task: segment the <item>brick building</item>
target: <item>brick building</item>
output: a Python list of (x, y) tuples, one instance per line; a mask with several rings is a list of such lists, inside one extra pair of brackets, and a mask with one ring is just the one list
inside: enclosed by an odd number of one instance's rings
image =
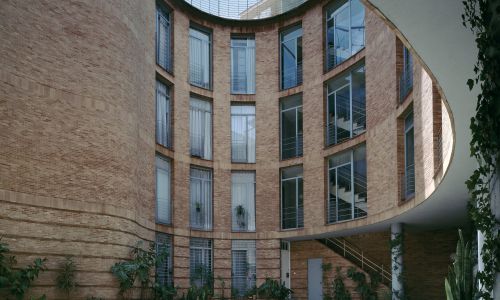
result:
[[(160, 279), (185, 291), (192, 284), (205, 284), (205, 279), (194, 276), (199, 266), (242, 292), (270, 277), (281, 280), (294, 290), (293, 299), (316, 299), (327, 286), (326, 281), (316, 294), (324, 274), (316, 269), (328, 262), (346, 272), (349, 267), (381, 273), (384, 279), (381, 293), (391, 290), (391, 233), (403, 227), (406, 292), (412, 299), (444, 299), (444, 278), (457, 241), (456, 227), (465, 226), (463, 205), (451, 213), (447, 223), (425, 218), (425, 208), (446, 174), (454, 152), (454, 117), (437, 81), (403, 36), (368, 4), (357, 0), (305, 0), (269, 13), (263, 10), (247, 19), (230, 19), (210, 8), (206, 12), (181, 0), (112, 2), (7, 1), (0, 4), (1, 57), (0, 86), (0, 234), (23, 265), (37, 257), (48, 257), (47, 268), (30, 290), (33, 295), (47, 294), (48, 299), (65, 299), (65, 295), (54, 287), (59, 263), (70, 254), (78, 265), (75, 299), (97, 296), (116, 300), (119, 286), (109, 270), (115, 262), (128, 258), (131, 247), (139, 240), (165, 243), (171, 251)], [(347, 285), (354, 294), (355, 283), (346, 278)]]

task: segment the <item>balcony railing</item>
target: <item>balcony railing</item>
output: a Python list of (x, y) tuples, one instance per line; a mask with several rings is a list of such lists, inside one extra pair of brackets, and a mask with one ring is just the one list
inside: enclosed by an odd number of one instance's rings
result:
[(303, 206), (298, 206), (297, 208), (295, 207), (283, 208), (282, 211), (282, 228), (285, 229), (291, 229), (302, 228), (304, 225), (304, 223)]
[(282, 75), (282, 89), (288, 89), (299, 85), (302, 84), (303, 76), (302, 66), (302, 62), (299, 62), (296, 66), (288, 68), (283, 70)]
[(282, 159), (285, 159), (294, 157), (298, 157), (302, 156), (303, 152), (303, 133), (299, 133), (295, 136), (293, 136), (288, 138), (284, 138), (282, 141)]
[(405, 173), (403, 177), (401, 191), (402, 189), (402, 200), (406, 200), (412, 197), (415, 193), (415, 171), (414, 164), (410, 164), (412, 165), (408, 165), (405, 169)]

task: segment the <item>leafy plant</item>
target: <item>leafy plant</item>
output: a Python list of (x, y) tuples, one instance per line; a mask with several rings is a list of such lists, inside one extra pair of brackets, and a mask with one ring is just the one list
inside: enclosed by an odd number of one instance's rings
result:
[(225, 294), (226, 284), (224, 280), (220, 275), (219, 277), (218, 275), (217, 280), (219, 283), (219, 287), (220, 293), (221, 294), (217, 295), (219, 300), (225, 300)]
[(281, 283), (274, 279), (267, 277), (264, 282), (256, 289), (256, 294), (258, 298), (268, 299), (283, 300), (288, 299), (293, 292), (293, 291), (285, 286), (283, 282)]
[(202, 285), (208, 287), (212, 290), (212, 294), (213, 292), (213, 283), (214, 281), (211, 267), (203, 264), (199, 264), (194, 267), (193, 271), (194, 271), (190, 276), (190, 278), (192, 285), (197, 286), (201, 284)]
[(493, 299), (491, 294), (496, 278), (496, 274), (500, 269), (500, 248), (498, 222), (493, 214), (491, 206), (491, 188), (496, 174), (498, 179), (498, 166), (500, 162), (500, 45), (500, 5), (499, 1), (483, 0), (463, 0), (464, 12), (462, 16), (462, 22), (464, 26), (470, 28), (475, 35), (478, 52), (477, 61), (474, 67), (475, 78), (467, 80), (467, 84), (471, 90), (476, 86), (480, 87), (480, 92), (477, 97), (476, 114), (471, 120), (470, 126), (472, 137), (470, 144), (470, 155), (476, 159), (478, 166), (466, 183), (471, 197), (469, 204), (469, 215), (475, 228), (484, 235), (484, 243), (480, 253), (484, 266), (483, 270), (478, 271), (477, 278), (480, 285), (476, 292), (476, 298), (488, 300)]
[(473, 273), (472, 250), (471, 245), (464, 241), (463, 235), (461, 230), (459, 230), (459, 240), (457, 244), (453, 265), (449, 267), (449, 271), (448, 276), (445, 280), (445, 287), (447, 298), (447, 300), (466, 300), (473, 299), (474, 291), (474, 278)]
[(75, 274), (76, 270), (76, 266), (71, 255), (65, 258), (64, 262), (61, 263), (60, 267), (60, 271), (56, 278), (56, 287), (66, 293), (68, 299), (70, 298), (70, 294), (76, 287)]
[(163, 292), (163, 290), (155, 289), (155, 285), (151, 279), (152, 268), (161, 266), (164, 263), (168, 256), (168, 251), (166, 247), (160, 247), (159, 253), (156, 253), (155, 248), (155, 243), (150, 243), (150, 246), (148, 250), (142, 249), (142, 243), (140, 240), (131, 251), (131, 255), (132, 257), (130, 261), (119, 262), (113, 265), (111, 269), (112, 274), (116, 277), (119, 282), (119, 292), (120, 296), (125, 297), (126, 292), (131, 289), (136, 281), (139, 281), (141, 298), (142, 299), (150, 298), (152, 293), (159, 292)]
[[(2, 242), (0, 238), (0, 289), (5, 289), (11, 295), (20, 300), (24, 298), (24, 295), (30, 287), (34, 280), (38, 277), (40, 273), (46, 270), (45, 264), (47, 259), (36, 258), (33, 263), (23, 268), (18, 268), (14, 269), (14, 267), (17, 263), (15, 256), (10, 256), (9, 254), (10, 250), (7, 244)], [(44, 295), (37, 299), (45, 299)]]
[(155, 282), (154, 286), (153, 287), (154, 295), (154, 299), (157, 300), (173, 300), (174, 298), (177, 294), (177, 288), (176, 288), (172, 286), (165, 286), (165, 285), (158, 282)]
[(179, 300), (206, 300), (210, 299), (211, 296), (213, 296), (213, 291), (210, 287), (205, 285), (205, 286), (198, 287), (194, 285), (192, 285), (187, 291), (187, 292), (180, 297)]
[(336, 275), (334, 280), (332, 290), (333, 288), (333, 299), (338, 300), (351, 300), (351, 296), (350, 293), (346, 287), (343, 280), (344, 279), (341, 272), (341, 268), (337, 266), (336, 271)]
[(347, 272), (347, 276), (355, 282), (357, 286), (355, 290), (359, 293), (362, 300), (378, 300), (377, 289), (381, 281), (380, 275), (374, 273), (370, 275), (370, 280), (368, 283), (365, 273), (357, 271), (355, 267), (350, 267)]

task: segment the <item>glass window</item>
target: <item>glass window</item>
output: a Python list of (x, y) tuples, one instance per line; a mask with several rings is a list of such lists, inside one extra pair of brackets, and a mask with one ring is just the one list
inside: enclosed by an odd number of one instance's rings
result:
[(281, 124), (280, 128), (281, 134), (281, 158), (285, 159), (302, 156), (303, 142), (302, 112), (302, 99), (301, 95), (294, 95), (281, 100), (280, 104), (281, 110)]
[(413, 71), (412, 56), (407, 47), (403, 47), (403, 68), (402, 70), (399, 84), (400, 92), (400, 102), (404, 101), (412, 89), (413, 85)]
[(172, 263), (172, 243), (171, 238), (169, 235), (162, 233), (156, 233), (156, 253), (159, 254), (164, 252), (162, 251), (166, 251), (167, 255), (165, 261), (160, 265), (156, 265), (156, 279), (157, 283), (159, 283), (163, 286), (173, 286), (172, 269), (173, 264)]
[(328, 159), (328, 215), (328, 223), (332, 223), (362, 217), (367, 215), (367, 192), (366, 169), (366, 147), (363, 145), (353, 149), (337, 154)]
[(213, 282), (212, 263), (213, 259), (212, 248), (212, 240), (208, 239), (198, 238), (191, 238), (190, 243), (190, 283), (198, 287), (206, 286), (211, 287), (213, 286)]
[(232, 148), (231, 146), (232, 154), (232, 161), (240, 163), (255, 163), (255, 151), (256, 147), (255, 142), (255, 105), (232, 105), (231, 110)]
[(365, 82), (365, 67), (361, 66), (344, 73), (327, 83), (327, 122), (326, 139), (327, 145), (337, 144), (362, 133), (366, 130), (366, 105)]
[(212, 155), (212, 107), (211, 102), (191, 97), (190, 102), (190, 149), (191, 155), (210, 160)]
[(326, 60), (327, 70), (329, 70), (347, 59), (359, 51), (364, 47), (365, 41), (364, 7), (359, 0), (347, 0), (334, 3), (328, 7), (326, 14), (326, 52)]
[(163, 8), (157, 7), (156, 12), (157, 19), (156, 30), (156, 62), (164, 69), (170, 72), (172, 71), (172, 66), (171, 43), (171, 33), (170, 14), (167, 10)]
[(231, 40), (231, 93), (236, 94), (255, 94), (255, 39), (250, 37), (233, 37)]
[(161, 223), (170, 224), (171, 222), (171, 193), (170, 160), (157, 155), (156, 158), (156, 204), (157, 222)]
[(207, 89), (211, 89), (211, 34), (207, 32), (197, 29), (191, 27), (189, 30), (189, 79), (191, 84)]
[(244, 296), (249, 291), (255, 287), (256, 283), (256, 242), (253, 240), (232, 240), (232, 287), (238, 296)]
[(212, 227), (212, 171), (207, 169), (191, 167), (190, 174), (190, 224), (193, 229), (206, 230), (210, 230)]
[(255, 173), (251, 172), (233, 172), (232, 176), (232, 231), (255, 231)]
[(304, 226), (303, 211), (303, 187), (302, 166), (296, 166), (292, 167), (286, 168), (281, 171), (281, 219), (282, 229), (302, 228)]
[(157, 81), (156, 84), (156, 142), (168, 148), (171, 148), (171, 122), (170, 91), (168, 87), (159, 81)]
[(404, 137), (405, 145), (404, 143), (405, 155), (405, 171), (404, 178), (405, 176), (404, 185), (404, 195), (406, 199), (407, 199), (414, 195), (415, 191), (415, 179), (414, 156), (414, 138), (413, 115), (413, 111), (410, 111), (404, 120)]
[(281, 58), (281, 89), (288, 89), (298, 85), (302, 84), (302, 29), (301, 25), (299, 25), (284, 31), (280, 34), (281, 46), (280, 54)]

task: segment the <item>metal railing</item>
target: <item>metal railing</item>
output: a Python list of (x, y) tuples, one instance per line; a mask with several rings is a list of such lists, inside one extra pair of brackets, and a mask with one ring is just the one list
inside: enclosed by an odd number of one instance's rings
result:
[(282, 228), (285, 229), (303, 228), (304, 226), (304, 221), (303, 206), (298, 206), (297, 208), (293, 207), (287, 208), (282, 208)]
[(336, 238), (327, 238), (322, 240), (321, 240), (325, 245), (334, 251), (353, 262), (363, 270), (369, 273), (375, 273), (380, 275), (382, 279), (382, 282), (391, 287), (392, 281), (392, 275), (390, 266), (385, 266), (366, 256), (363, 251), (348, 242), (344, 239)]
[(434, 168), (436, 173), (442, 168), (443, 164), (444, 157), (442, 156), (444, 155), (443, 148), (443, 141), (442, 130), (440, 126), (438, 130), (435, 134), (435, 144), (434, 148), (435, 154)]
[[(357, 100), (353, 98), (352, 100), (352, 105), (346, 103), (338, 102), (336, 107), (337, 119), (338, 120), (342, 119), (349, 123), (350, 128), (346, 129), (339, 126), (335, 126), (335, 120), (328, 120), (327, 129), (327, 145), (331, 145), (339, 143), (350, 138), (351, 138), (351, 130), (352, 132), (352, 136), (358, 135), (366, 130), (366, 110), (364, 101)], [(352, 123), (350, 119), (343, 118), (338, 118), (338, 116), (350, 116), (350, 110), (352, 106)]]
[(244, 20), (269, 18), (286, 12), (306, 2), (308, 0), (186, 0), (184, 1), (200, 10), (213, 15), (228, 19)]
[(295, 136), (294, 136), (282, 139), (282, 159), (285, 159), (294, 157), (298, 157), (302, 156), (303, 152), (303, 133), (299, 133)]
[(402, 200), (405, 200), (411, 198), (415, 193), (415, 171), (414, 164), (412, 164), (405, 167), (405, 174), (403, 175), (402, 186), (401, 188), (402, 192)]
[(282, 76), (281, 81), (281, 86), (283, 90), (291, 88), (300, 85), (303, 81), (303, 77), (302, 62), (298, 62), (297, 66), (292, 68), (288, 68), (284, 70), (283, 71), (281, 75)]

